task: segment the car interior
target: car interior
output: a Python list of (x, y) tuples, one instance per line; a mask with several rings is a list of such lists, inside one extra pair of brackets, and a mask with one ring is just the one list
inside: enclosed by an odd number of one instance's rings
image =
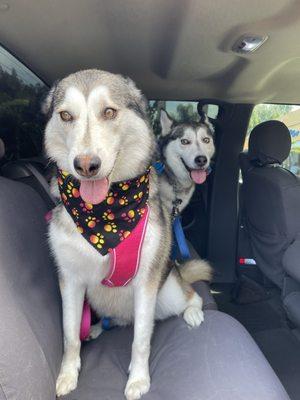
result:
[[(47, 213), (57, 205), (48, 185), (56, 169), (43, 154), (43, 136), (45, 117), (41, 112), (41, 102), (54, 82), (75, 71), (90, 68), (97, 68), (131, 77), (149, 100), (149, 116), (155, 135), (160, 133), (160, 110), (164, 109), (178, 122), (198, 121), (200, 112), (206, 112), (215, 130), (214, 139), (216, 151), (207, 180), (197, 187), (190, 203), (182, 214), (182, 224), (193, 258), (205, 258), (213, 265), (214, 277), (210, 285), (203, 282), (196, 283), (195, 288), (204, 299), (205, 321), (196, 329), (188, 329), (180, 317), (156, 323), (153, 337), (150, 360), (151, 389), (144, 399), (297, 400), (300, 396), (300, 216), (298, 210), (300, 202), (300, 2), (296, 0), (210, 1), (196, 0), (158, 1), (48, 0), (17, 2), (5, 0), (0, 2), (0, 340), (0, 400), (54, 400), (56, 380), (62, 359), (63, 345), (61, 301), (55, 264), (47, 244)], [(117, 327), (103, 333), (98, 339), (82, 344), (82, 367), (77, 388), (64, 398), (68, 400), (122, 399), (127, 377), (133, 332), (132, 327)]]

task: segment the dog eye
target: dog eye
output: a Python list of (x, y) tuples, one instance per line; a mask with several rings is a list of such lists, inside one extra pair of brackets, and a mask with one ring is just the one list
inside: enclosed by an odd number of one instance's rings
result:
[(109, 107), (104, 110), (103, 115), (105, 119), (113, 119), (115, 118), (117, 114), (117, 110)]
[(68, 112), (67, 111), (63, 111), (59, 113), (61, 118), (64, 122), (69, 122), (73, 120), (73, 119), (72, 115)]
[(181, 139), (181, 144), (186, 145), (190, 144), (191, 142), (189, 140), (185, 139)]
[(202, 139), (203, 143), (207, 143), (206, 144), (210, 143), (210, 138), (209, 137), (205, 137)]

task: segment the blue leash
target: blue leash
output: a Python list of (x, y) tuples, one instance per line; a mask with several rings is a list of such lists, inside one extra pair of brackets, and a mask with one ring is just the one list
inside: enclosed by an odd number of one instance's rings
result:
[[(177, 206), (182, 202), (178, 199), (175, 203), (173, 209), (173, 215), (174, 213), (172, 227), (175, 240), (173, 240), (171, 252), (171, 259), (174, 260), (180, 257), (184, 259), (190, 259), (191, 255), (187, 244), (185, 235), (183, 229), (180, 215), (176, 212)], [(158, 161), (154, 163), (154, 167), (158, 175), (160, 175), (164, 172), (165, 166), (162, 162)]]
[(175, 240), (173, 240), (171, 255), (171, 257), (174, 261), (179, 256), (185, 260), (191, 258), (190, 250), (189, 249), (183, 229), (181, 221), (181, 217), (179, 215), (175, 217), (174, 216), (173, 224), (172, 224)]

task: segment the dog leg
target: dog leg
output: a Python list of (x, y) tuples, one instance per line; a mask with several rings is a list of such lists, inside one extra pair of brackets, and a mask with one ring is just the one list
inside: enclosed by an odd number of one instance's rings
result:
[(149, 363), (150, 345), (154, 322), (154, 315), (157, 293), (157, 287), (151, 286), (138, 285), (135, 289), (134, 297), (135, 303), (134, 339), (132, 346), (132, 356), (131, 358), (129, 378), (125, 390), (125, 395), (127, 400), (134, 400), (139, 399), (143, 394), (147, 393), (150, 387)]
[(78, 376), (81, 364), (80, 359), (80, 350), (81, 344), (79, 336), (85, 290), (83, 286), (74, 284), (74, 279), (72, 280), (64, 279), (64, 285), (60, 285), (62, 289), (63, 317), (64, 345), (64, 353), (60, 371), (56, 384), (56, 393), (58, 397), (67, 394), (76, 388), (78, 379)]

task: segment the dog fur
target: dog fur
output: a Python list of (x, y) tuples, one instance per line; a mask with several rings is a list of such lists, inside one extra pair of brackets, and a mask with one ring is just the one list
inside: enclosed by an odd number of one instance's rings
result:
[[(190, 201), (195, 189), (195, 182), (192, 180), (190, 171), (195, 170), (205, 170), (209, 167), (212, 158), (215, 152), (214, 140), (213, 139), (214, 130), (212, 125), (205, 114), (202, 115), (199, 123), (192, 123), (178, 124), (174, 122), (164, 110), (161, 110), (160, 119), (162, 129), (159, 143), (160, 157), (165, 166), (164, 172), (160, 177), (160, 190), (163, 202), (167, 207), (170, 213), (172, 212), (174, 201), (179, 198), (182, 202), (177, 206), (180, 214)], [(199, 156), (207, 158), (205, 164), (200, 167), (195, 161)], [(183, 144), (186, 140), (188, 144)]]
[[(162, 319), (183, 313), (184, 320), (191, 326), (197, 326), (203, 321), (202, 300), (191, 288), (190, 283), (202, 277), (202, 271), (188, 273), (189, 267), (185, 267), (182, 276), (175, 268), (168, 274), (168, 263), (171, 239), (170, 214), (161, 202), (157, 175), (152, 169), (150, 175), (149, 209), (150, 214), (142, 249), (139, 270), (135, 278), (126, 287), (112, 288), (101, 285), (102, 279), (107, 275), (109, 268), (109, 255), (102, 256), (78, 232), (72, 219), (62, 204), (55, 208), (49, 227), (49, 242), (57, 264), (63, 308), (64, 354), (56, 386), (57, 396), (65, 395), (76, 388), (81, 364), (79, 334), (83, 302), (85, 296), (99, 316), (108, 315), (114, 317), (119, 324), (126, 324), (134, 322), (134, 336), (128, 382), (125, 389), (125, 395), (128, 400), (138, 399), (149, 390), (150, 382), (148, 362), (150, 351), (150, 342), (155, 319)], [(79, 180), (83, 178), (76, 172), (73, 164), (74, 158), (80, 154), (90, 154), (98, 156), (101, 160), (101, 168), (93, 180), (107, 177), (110, 183), (133, 178), (143, 173), (151, 163), (155, 148), (155, 139), (148, 121), (146, 110), (147, 104), (143, 96), (132, 81), (121, 76), (97, 70), (87, 70), (75, 73), (57, 82), (50, 91), (43, 108), (48, 117), (45, 133), (45, 146), (48, 157), (61, 169), (67, 171)], [(102, 118), (102, 111), (107, 107), (113, 107), (118, 113), (114, 120), (106, 120)], [(63, 110), (73, 114), (73, 119), (70, 123), (62, 121), (60, 114)], [(53, 193), (57, 193), (57, 184), (54, 182)], [(93, 333), (95, 337), (102, 332), (98, 326), (98, 331)]]

